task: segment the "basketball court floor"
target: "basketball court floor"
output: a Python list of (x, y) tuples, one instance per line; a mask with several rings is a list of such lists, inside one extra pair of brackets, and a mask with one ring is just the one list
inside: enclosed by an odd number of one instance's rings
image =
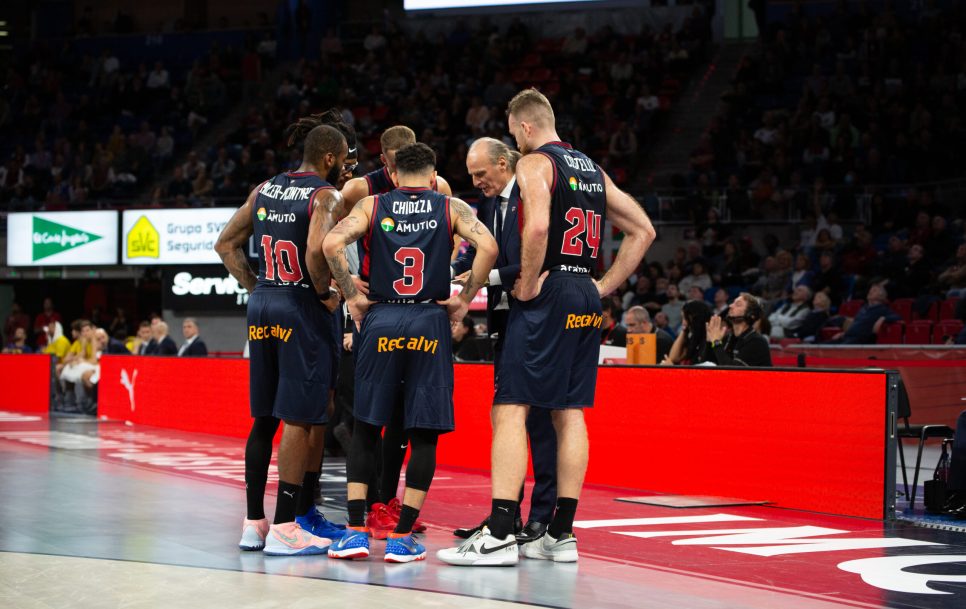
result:
[[(54, 418), (0, 412), (0, 606), (16, 608), (81, 607), (290, 607), (343, 606), (359, 609), (391, 606), (485, 608), (530, 605), (568, 608), (649, 607), (785, 609), (839, 607), (966, 608), (966, 532), (916, 526), (755, 506), (682, 509), (616, 501), (620, 498), (653, 496), (646, 491), (597, 487), (584, 489), (575, 530), (580, 543), (581, 561), (567, 565), (522, 559), (518, 568), (463, 568), (444, 565), (435, 558), (435, 550), (455, 543), (452, 528), (478, 523), (489, 506), (489, 480), (485, 473), (440, 468), (421, 518), (430, 526), (423, 540), (430, 553), (425, 562), (398, 565), (382, 563), (383, 542), (375, 541), (368, 561), (343, 562), (320, 557), (275, 558), (236, 549), (244, 506), (243, 441), (90, 419)], [(336, 522), (344, 521), (344, 462), (330, 459), (323, 472), (324, 511)], [(265, 503), (270, 514), (275, 502), (273, 480)], [(628, 468), (662, 467), (660, 463), (629, 463)]]

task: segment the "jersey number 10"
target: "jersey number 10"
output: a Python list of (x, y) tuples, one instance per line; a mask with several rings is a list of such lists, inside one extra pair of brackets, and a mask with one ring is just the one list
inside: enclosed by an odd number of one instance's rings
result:
[[(561, 251), (562, 255), (583, 256), (584, 252), (584, 240), (590, 251), (590, 256), (593, 260), (597, 258), (600, 242), (601, 215), (591, 210), (587, 210), (577, 207), (572, 207), (565, 213), (565, 219), (573, 225), (565, 231)], [(580, 238), (586, 232), (585, 239)]]
[(279, 281), (290, 283), (300, 282), (303, 278), (303, 273), (299, 263), (298, 248), (293, 242), (286, 240), (279, 240), (274, 243), (274, 249), (272, 243), (273, 239), (271, 235), (263, 235), (261, 241), (265, 263), (265, 279), (269, 281), (276, 281), (276, 273)]

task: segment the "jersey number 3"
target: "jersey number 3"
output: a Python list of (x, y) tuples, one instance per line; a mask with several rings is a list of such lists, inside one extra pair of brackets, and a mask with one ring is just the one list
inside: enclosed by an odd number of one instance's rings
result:
[(394, 256), (395, 261), (403, 265), (403, 277), (394, 281), (393, 287), (398, 295), (405, 296), (414, 296), (422, 290), (423, 284), (425, 257), (421, 249), (410, 247), (402, 247), (397, 250)]
[(265, 279), (269, 281), (275, 281), (277, 272), (278, 280), (284, 282), (297, 283), (303, 279), (303, 274), (300, 266), (297, 246), (293, 242), (286, 240), (275, 241), (273, 248), (271, 235), (263, 235), (261, 241), (265, 263)]
[[(600, 228), (602, 216), (591, 210), (586, 210), (576, 207), (572, 207), (566, 212), (565, 219), (573, 225), (565, 231), (561, 251), (563, 255), (582, 256), (584, 252), (584, 240), (590, 249), (590, 258), (597, 259), (601, 235)], [(580, 238), (586, 232), (586, 239)]]

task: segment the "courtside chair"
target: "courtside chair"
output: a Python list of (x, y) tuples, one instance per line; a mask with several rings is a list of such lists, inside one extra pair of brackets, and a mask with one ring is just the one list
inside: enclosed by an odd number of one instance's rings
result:
[[(897, 427), (897, 442), (905, 496), (909, 501), (909, 509), (914, 508), (923, 450), (926, 440), (932, 438), (942, 438), (946, 439), (954, 437), (955, 432), (950, 426), (942, 424), (910, 424), (911, 408), (910, 400), (903, 381), (899, 380), (897, 412), (900, 422)], [(905, 439), (918, 439), (918, 448), (911, 495), (907, 477), (903, 441)]]

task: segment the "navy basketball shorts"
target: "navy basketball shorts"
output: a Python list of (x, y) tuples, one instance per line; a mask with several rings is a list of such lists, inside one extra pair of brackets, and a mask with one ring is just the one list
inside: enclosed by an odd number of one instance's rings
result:
[(444, 308), (435, 304), (396, 304), (380, 303), (372, 306), (363, 321), (359, 341), (355, 347), (356, 363), (354, 414), (356, 419), (380, 427), (388, 423), (401, 394), (405, 411), (404, 424), (405, 429), (430, 429), (445, 432), (455, 428), (453, 397), (454, 377), (452, 359), (452, 338), (449, 320)]
[(330, 389), (334, 387), (338, 364), (335, 325), (333, 317), (312, 291), (299, 288), (274, 288), (259, 286), (250, 296), (247, 312), (250, 361), (250, 408), (253, 417), (272, 416), (283, 420), (317, 425), (326, 423)]
[(495, 372), (496, 391), (493, 404), (518, 404), (550, 409), (591, 408), (594, 401), (601, 334), (602, 312), (599, 292), (589, 276), (564, 272), (552, 272), (543, 283), (540, 294), (532, 300), (525, 302), (515, 301), (511, 307), (502, 354)]

